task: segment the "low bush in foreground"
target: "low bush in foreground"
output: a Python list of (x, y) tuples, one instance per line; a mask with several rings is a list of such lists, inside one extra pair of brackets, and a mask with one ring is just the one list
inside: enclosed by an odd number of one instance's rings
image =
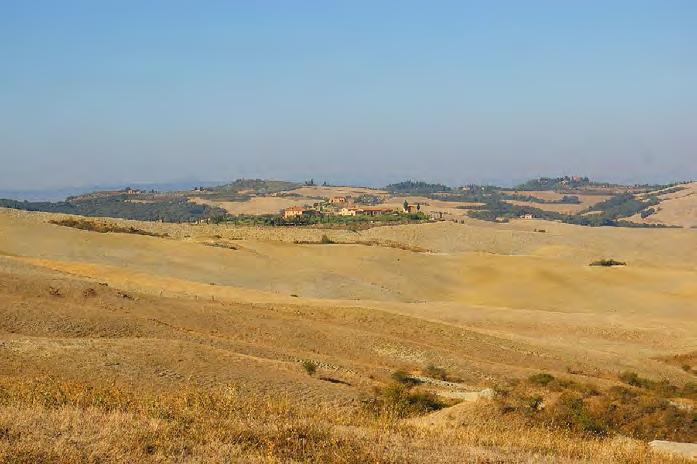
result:
[(436, 397), (436, 395), (430, 392), (414, 389), (412, 385), (401, 383), (396, 380), (386, 386), (376, 390), (376, 395), (367, 402), (369, 408), (375, 415), (386, 415), (398, 418), (410, 417), (420, 415), (441, 409), (447, 405)]
[(564, 429), (590, 436), (606, 436), (621, 435), (649, 441), (654, 439), (684, 442), (697, 442), (697, 411), (681, 408), (672, 402), (670, 398), (693, 398), (696, 390), (691, 384), (679, 387), (642, 378), (632, 373), (623, 373), (619, 377), (632, 387), (613, 386), (604, 391), (566, 379), (559, 379), (547, 374), (537, 374), (530, 377), (527, 382), (518, 382), (508, 389), (503, 389), (497, 400), (500, 412), (526, 418), (529, 423)]

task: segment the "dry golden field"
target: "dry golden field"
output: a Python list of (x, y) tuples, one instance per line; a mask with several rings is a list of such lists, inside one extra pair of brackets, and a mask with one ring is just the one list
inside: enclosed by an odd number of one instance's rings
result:
[(660, 200), (659, 205), (655, 207), (657, 212), (643, 219), (638, 214), (628, 219), (633, 221), (648, 224), (662, 224), (690, 228), (697, 228), (697, 182), (690, 183), (682, 185), (683, 189), (677, 192), (661, 194), (661, 191), (654, 192)]
[[(598, 203), (609, 199), (611, 195), (601, 195), (579, 194), (571, 194), (579, 198), (580, 204), (565, 204), (545, 203), (511, 200), (507, 200), (508, 203), (520, 206), (526, 206), (564, 214), (576, 214)], [(560, 200), (565, 194), (551, 191), (523, 191), (514, 193), (533, 197), (548, 201)]]
[[(592, 228), (532, 220), (498, 224), (463, 218), (464, 223), (444, 222), (377, 227), (359, 231), (151, 223), (89, 218), (91, 222), (148, 232), (159, 236), (81, 230), (49, 223), (66, 216), (0, 209), (0, 462), (626, 462), (683, 462), (679, 458), (652, 452), (647, 444), (652, 436), (682, 441), (693, 436), (687, 418), (697, 400), (686, 385), (697, 380), (697, 230)], [(603, 434), (582, 422), (563, 422), (551, 412), (571, 393), (583, 396), (591, 409), (625, 386), (652, 406), (651, 419)], [(618, 378), (623, 371), (636, 372), (640, 379), (667, 380), (674, 390), (647, 384)], [(396, 383), (395, 370), (419, 380), (416, 388)], [(628, 263), (617, 267), (588, 266), (603, 257)], [(430, 413), (425, 405), (437, 399), (446, 408)], [(554, 377), (551, 383), (529, 381), (542, 372)], [(320, 244), (325, 233), (337, 244)], [(656, 413), (670, 409), (671, 422)], [(543, 396), (546, 410), (531, 399)]]

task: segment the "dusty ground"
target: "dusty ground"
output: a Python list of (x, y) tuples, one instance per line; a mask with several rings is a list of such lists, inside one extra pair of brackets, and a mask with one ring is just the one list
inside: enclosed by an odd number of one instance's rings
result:
[[(65, 379), (134, 385), (150, 390), (188, 384), (207, 388), (233, 384), (237, 390), (289, 395), (330, 404), (351, 405), (400, 367), (413, 372), (433, 362), (462, 379), (462, 389), (476, 391), (509, 379), (546, 371), (598, 382), (614, 382), (617, 372), (627, 369), (680, 383), (693, 379), (674, 359), (689, 359), (697, 350), (697, 231), (685, 229), (588, 228), (533, 220), (498, 224), (470, 220), (373, 228), (363, 231), (328, 231), (342, 245), (294, 244), (295, 240), (316, 241), (327, 231), (299, 228), (238, 228), (233, 226), (164, 224), (115, 221), (170, 235), (166, 238), (84, 231), (47, 223), (54, 215), (0, 209), (0, 376), (50, 375)], [(335, 383), (305, 374), (300, 364), (303, 359), (318, 363), (322, 375), (343, 383)], [(628, 262), (626, 267), (607, 268), (587, 266), (598, 258), (612, 258)]]

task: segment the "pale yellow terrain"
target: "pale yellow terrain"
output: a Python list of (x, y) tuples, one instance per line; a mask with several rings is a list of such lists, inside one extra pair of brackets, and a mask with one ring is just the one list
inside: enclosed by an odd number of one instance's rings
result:
[(545, 211), (556, 212), (564, 214), (576, 214), (588, 207), (581, 204), (555, 204), (531, 202), (514, 200), (506, 200), (506, 202), (515, 205), (525, 207), (537, 208)]
[(655, 213), (645, 218), (641, 218), (639, 214), (632, 216), (628, 220), (641, 223), (650, 224), (659, 224), (691, 228), (697, 228), (697, 182), (681, 185), (684, 189), (674, 193), (663, 194), (659, 191), (653, 193), (657, 194), (660, 201), (658, 205), (654, 207)]
[[(240, 394), (286, 395), (316, 405), (352, 408), (399, 367), (414, 372), (433, 362), (460, 378), (458, 386), (433, 383), (427, 386), (444, 395), (467, 394), (541, 371), (611, 385), (620, 371), (631, 369), (648, 376), (683, 383), (693, 378), (679, 364), (697, 353), (697, 231), (686, 229), (591, 228), (532, 220), (498, 224), (463, 218), (463, 223), (449, 221), (369, 228), (361, 231), (151, 223), (104, 219), (167, 235), (163, 237), (85, 231), (48, 223), (65, 216), (0, 209), (0, 376), (44, 376), (103, 385), (121, 384), (148, 391), (195, 386), (203, 388), (233, 388)], [(403, 432), (417, 442), (385, 445), (392, 452), (437, 438), (453, 448), (438, 455), (409, 450), (411, 462), (450, 462), (453, 455), (463, 462), (516, 462), (523, 452), (532, 463), (541, 451), (517, 441), (515, 436), (543, 439), (532, 431), (492, 435), (489, 444), (505, 439), (519, 450), (480, 443), (460, 429), (433, 431)], [(564, 456), (583, 455), (596, 462), (622, 462), (609, 447), (580, 442)], [(587, 264), (604, 257), (628, 262), (626, 267), (592, 267)], [(302, 359), (316, 362), (320, 373), (310, 377), (300, 367)], [(0, 409), (0, 422), (20, 420), (10, 411)], [(319, 245), (322, 234), (328, 234), (340, 244)], [(645, 444), (622, 444), (635, 455)], [(365, 434), (347, 425), (335, 433)], [(456, 410), (433, 417), (460, 417)]]
[(293, 206), (309, 206), (318, 201), (307, 198), (283, 197), (266, 196), (262, 197), (253, 197), (246, 201), (220, 201), (199, 197), (192, 197), (189, 201), (199, 204), (203, 204), (224, 209), (230, 214), (235, 215), (250, 215), (279, 214), (281, 210)]
[[(581, 202), (578, 204), (555, 204), (531, 202), (512, 200), (506, 200), (506, 202), (516, 205), (536, 208), (547, 211), (556, 212), (564, 214), (576, 214), (598, 203), (609, 199), (610, 195), (567, 194), (577, 196)], [(530, 196), (550, 201), (562, 199), (565, 194), (551, 191), (522, 191), (513, 193)]]
[(354, 197), (366, 194), (380, 196), (389, 196), (388, 192), (378, 189), (363, 187), (339, 186), (303, 186), (288, 192), (310, 198), (329, 198), (337, 196), (350, 196)]
[(577, 193), (563, 193), (552, 191), (515, 191), (512, 193), (531, 196), (546, 200), (559, 200), (566, 195), (570, 195), (577, 196), (583, 205), (587, 207), (610, 198), (610, 195), (600, 195)]
[[(465, 225), (446, 222), (374, 228), (359, 232), (333, 231), (335, 240), (373, 243), (377, 245), (297, 245), (283, 235), (303, 232), (316, 237), (320, 230), (278, 228), (256, 236), (253, 228), (238, 230), (234, 227), (154, 224), (140, 224), (171, 232), (172, 239), (83, 231), (45, 223), (49, 215), (3, 210), (0, 214), (0, 255), (7, 269), (20, 266), (66, 273), (82, 280), (105, 282), (112, 287), (159, 297), (211, 300), (240, 304), (281, 304), (306, 308), (346, 308), (430, 321), (498, 337), (516, 343), (533, 344), (561, 370), (578, 361), (607, 371), (629, 366), (680, 378), (680, 371), (652, 358), (697, 350), (697, 234), (689, 230), (640, 230), (612, 228), (587, 228), (534, 221), (519, 221), (509, 224), (491, 224), (470, 220)], [(630, 263), (627, 267), (610, 269), (587, 266), (592, 260), (608, 256)], [(216, 230), (221, 242), (234, 234), (236, 250), (207, 246), (211, 232)], [(514, 371), (537, 363), (537, 356), (511, 365), (503, 356), (496, 363)], [(500, 370), (494, 366), (477, 366), (481, 375), (488, 376)], [(394, 244), (430, 250), (420, 253), (379, 244)], [(428, 356), (422, 352), (414, 358), (424, 362)], [(544, 224), (545, 233), (531, 231)], [(182, 228), (190, 233), (179, 238)], [(398, 356), (392, 362), (406, 361)]]

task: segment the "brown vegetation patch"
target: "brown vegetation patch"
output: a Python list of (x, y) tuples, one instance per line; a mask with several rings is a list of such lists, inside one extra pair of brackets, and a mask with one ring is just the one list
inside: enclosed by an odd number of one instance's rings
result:
[(60, 220), (50, 220), (49, 223), (61, 226), (101, 233), (121, 233), (141, 235), (157, 237), (169, 237), (166, 233), (162, 234), (148, 231), (130, 226), (128, 227), (118, 225), (105, 222), (100, 222), (83, 219), (64, 219)]
[(354, 245), (375, 246), (398, 249), (418, 253), (428, 253), (433, 251), (422, 247), (407, 244), (395, 241), (371, 239), (370, 240), (338, 241), (330, 238), (326, 235), (323, 235), (318, 241), (302, 240), (295, 240), (294, 243), (304, 245), (327, 245), (331, 244), (344, 245)]
[(657, 382), (642, 378), (633, 373), (622, 373), (619, 378), (630, 386), (615, 386), (602, 390), (590, 384), (584, 384), (568, 379), (557, 378), (547, 373), (532, 375), (527, 381), (514, 382), (510, 387), (500, 389), (496, 404), (503, 415), (512, 414), (526, 419), (531, 424), (540, 424), (548, 427), (565, 429), (590, 436), (604, 436), (621, 435), (649, 441), (654, 439), (684, 442), (697, 442), (697, 411), (682, 408), (669, 399), (676, 398), (697, 398), (697, 385), (691, 384), (679, 387), (663, 382)]

